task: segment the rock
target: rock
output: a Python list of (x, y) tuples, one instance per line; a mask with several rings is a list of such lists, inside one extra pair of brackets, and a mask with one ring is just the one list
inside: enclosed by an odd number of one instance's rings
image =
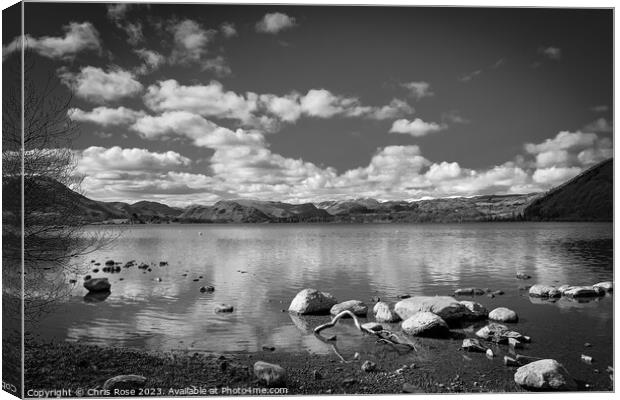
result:
[(98, 273), (99, 271), (100, 270), (96, 268), (91, 271), (94, 273)]
[(381, 322), (397, 322), (401, 319), (392, 309), (391, 311), (389, 304), (385, 302), (378, 302), (373, 308), (373, 313), (376, 321)]
[(77, 280), (75, 279), (71, 279), (70, 278), (69, 283), (73, 284), (77, 283)]
[(104, 390), (125, 389), (129, 389), (144, 388), (146, 381), (146, 377), (139, 375), (120, 375), (109, 379), (104, 382), (103, 388)]
[(463, 340), (461, 348), (469, 352), (481, 352), (483, 353), (487, 351), (487, 348), (481, 345), (478, 339), (468, 338), (467, 338)]
[(368, 322), (363, 324), (362, 323), (362, 327), (369, 330), (374, 331), (379, 331), (383, 330), (383, 326), (375, 322)]
[(603, 289), (608, 292), (612, 292), (613, 290), (613, 282), (609, 281), (604, 281), (606, 282), (601, 282), (594, 285), (592, 286), (597, 287)]
[(98, 291), (100, 292), (89, 292), (83, 297), (84, 302), (89, 303), (99, 303), (104, 301), (110, 296), (111, 292), (109, 291), (102, 291), (104, 292)]
[(328, 314), (330, 310), (337, 302), (335, 298), (331, 294), (318, 291), (318, 290), (310, 288), (300, 291), (294, 298), (289, 307), (289, 312), (300, 314)]
[(254, 373), (255, 377), (268, 386), (284, 386), (286, 375), (285, 370), (281, 366), (261, 361), (257, 361), (254, 365)]
[(518, 316), (516, 312), (504, 307), (500, 307), (493, 310), (488, 314), (488, 318), (491, 320), (503, 322), (518, 322)]
[(515, 349), (522, 348), (522, 345), (520, 341), (515, 338), (511, 337), (509, 338), (508, 339), (508, 344), (510, 347)]
[(495, 298), (495, 295), (493, 293), (489, 293), (488, 295), (487, 293), (487, 297), (491, 298)]
[(111, 285), (108, 280), (108, 278), (96, 278), (90, 279), (85, 281), (83, 285), (90, 292), (105, 292), (110, 291)]
[(563, 295), (570, 298), (596, 297), (601, 296), (605, 294), (605, 290), (601, 287), (587, 286), (573, 286), (564, 291)]
[(507, 343), (509, 338), (514, 338), (520, 341), (525, 341), (525, 337), (519, 333), (514, 331), (509, 330), (506, 326), (501, 324), (495, 323), (490, 323), (479, 330), (475, 333), (477, 337), (490, 341), (493, 341), (497, 343)]
[(106, 266), (112, 266), (116, 263), (112, 260), (107, 260), (105, 263)]
[(335, 315), (347, 310), (353, 313), (354, 315), (362, 317), (366, 317), (368, 310), (368, 306), (361, 301), (357, 300), (351, 300), (333, 305), (330, 310), (330, 314)]
[(98, 266), (102, 265), (100, 264), (102, 263), (96, 263), (93, 265)]
[(488, 310), (481, 304), (477, 302), (472, 301), (463, 301), (459, 302), (472, 312), (471, 313), (470, 319), (483, 319), (487, 318), (488, 314)]
[(529, 292), (529, 296), (535, 297), (550, 298), (560, 297), (561, 293), (558, 289), (553, 286), (550, 286), (537, 284), (530, 287)]
[(463, 288), (455, 290), (454, 294), (457, 295), (482, 295), (486, 292), (482, 289), (478, 288)]
[(160, 267), (167, 266), (168, 264), (168, 262), (166, 261), (160, 261), (159, 264)]
[(158, 282), (161, 282), (162, 280), (162, 278), (161, 277), (157, 277), (155, 280)]
[(215, 290), (213, 286), (204, 286), (200, 288), (200, 292), (213, 292)]
[(513, 358), (508, 356), (504, 356), (503, 362), (505, 366), (519, 366), (518, 362)]
[(591, 364), (593, 362), (593, 358), (590, 356), (582, 354), (581, 357), (581, 361), (582, 361), (587, 364)]
[(585, 344), (584, 342), (584, 346), (587, 347), (591, 347), (592, 346), (591, 343), (586, 342)]
[(436, 314), (444, 320), (449, 322), (455, 320), (465, 319), (471, 317), (472, 312), (465, 306), (452, 297), (446, 296), (417, 296), (397, 302), (394, 308), (395, 312), (399, 315), (401, 319), (405, 320), (419, 312), (430, 312)]
[(372, 372), (376, 370), (376, 363), (368, 360), (364, 362), (361, 367), (362, 371), (367, 372)]
[(397, 296), (398, 298), (403, 299), (407, 299), (411, 297), (411, 295), (407, 294), (401, 294)]
[(519, 279), (526, 280), (531, 278), (531, 276), (523, 272), (517, 272), (516, 276), (518, 280)]
[(91, 275), (87, 275), (84, 277), (84, 281), (86, 281), (92, 279)]
[(431, 312), (421, 311), (406, 319), (401, 325), (404, 333), (415, 336), (429, 336), (434, 337), (447, 335), (449, 332), (449, 328), (446, 322), (439, 316)]
[(262, 347), (263, 350), (268, 351), (275, 351), (275, 347), (274, 346), (270, 346), (264, 345)]
[(200, 279), (196, 278), (192, 280), (195, 282), (200, 281), (198, 280)]
[(217, 313), (230, 313), (234, 311), (234, 307), (232, 305), (224, 304), (223, 303), (215, 306), (214, 311)]
[(544, 359), (530, 363), (519, 368), (514, 375), (514, 379), (517, 384), (528, 390), (559, 390), (564, 391), (571, 390), (575, 390), (577, 387), (576, 383), (563, 366), (555, 360), (551, 359)]
[(488, 348), (486, 351), (486, 356), (490, 358), (494, 358), (494, 356), (495, 356), (493, 351), (491, 350), (493, 349)]
[(524, 365), (528, 364), (532, 362), (541, 360), (541, 358), (534, 357), (517, 354), (515, 358), (516, 358), (517, 363), (520, 365)]
[(376, 296), (373, 296), (371, 299), (371, 301), (377, 303), (375, 302), (380, 302), (380, 297)]

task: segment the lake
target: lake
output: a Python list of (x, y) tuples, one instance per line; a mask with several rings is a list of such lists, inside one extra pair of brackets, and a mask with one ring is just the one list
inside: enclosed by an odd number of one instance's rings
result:
[[(469, 224), (388, 225), (285, 224), (277, 225), (141, 225), (121, 227), (91, 226), (89, 230), (120, 232), (121, 236), (113, 245), (76, 260), (84, 272), (68, 298), (40, 321), (35, 329), (42, 337), (92, 344), (153, 350), (194, 349), (217, 352), (256, 352), (264, 345), (277, 347), (277, 351), (329, 353), (335, 349), (313, 336), (312, 328), (330, 319), (326, 317), (298, 318), (283, 312), (297, 292), (308, 286), (329, 292), (340, 301), (352, 299), (364, 300), (372, 308), (371, 297), (378, 296), (384, 301), (396, 302), (399, 294), (422, 295), (452, 295), (455, 289), (463, 287), (502, 289), (506, 294), (494, 297), (476, 296), (475, 300), (491, 309), (502, 306), (516, 310), (521, 320), (510, 327), (533, 338), (524, 354), (555, 358), (576, 374), (595, 380), (598, 368), (601, 378), (607, 379), (605, 369), (613, 363), (613, 294), (587, 302), (576, 302), (563, 298), (554, 302), (531, 299), (521, 287), (537, 283), (587, 285), (613, 279), (613, 227), (611, 223), (473, 223)], [(379, 352), (374, 341), (360, 335), (349, 322), (334, 329), (338, 337), (338, 350), (345, 355), (355, 352)], [(88, 298), (81, 282), (86, 272), (95, 277), (107, 276), (112, 284), (111, 295), (99, 303)], [(108, 258), (124, 263), (130, 260), (155, 264), (149, 273), (132, 266), (114, 274), (93, 271), (92, 259), (103, 264)], [(217, 303), (229, 303), (236, 309), (230, 314), (217, 314), (212, 311)], [(596, 364), (587, 366), (579, 360), (582, 353), (593, 357)], [(533, 278), (527, 281), (515, 279), (516, 271), (526, 272)], [(214, 293), (200, 293), (199, 287), (213, 284)], [(479, 324), (461, 330), (471, 338)], [(159, 267), (159, 261), (168, 261), (168, 266)], [(432, 350), (418, 355), (432, 357)]]

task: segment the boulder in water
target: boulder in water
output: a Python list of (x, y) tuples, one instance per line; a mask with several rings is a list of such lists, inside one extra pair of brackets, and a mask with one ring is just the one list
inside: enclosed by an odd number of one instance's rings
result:
[(415, 314), (403, 321), (402, 326), (403, 332), (409, 335), (418, 336), (439, 337), (446, 336), (449, 332), (449, 328), (446, 322), (439, 316), (431, 312), (422, 311)]
[(400, 318), (390, 307), (388, 303), (384, 302), (377, 302), (373, 308), (373, 312), (376, 321), (381, 322), (399, 322)]
[(461, 288), (455, 290), (454, 294), (458, 296), (459, 295), (482, 295), (486, 292), (482, 289), (478, 288)]
[(561, 297), (561, 293), (558, 289), (553, 286), (551, 286), (538, 284), (530, 287), (529, 292), (529, 296), (533, 297), (552, 298)]
[(571, 298), (597, 297), (605, 295), (605, 291), (602, 287), (588, 286), (573, 286), (564, 291), (564, 296)]
[(489, 312), (488, 317), (489, 319), (501, 322), (518, 322), (518, 316), (516, 312), (510, 309), (503, 307), (499, 307)]
[(292, 301), (289, 307), (289, 312), (300, 314), (329, 314), (330, 310), (337, 302), (335, 298), (330, 293), (322, 292), (312, 288), (308, 288), (299, 292)]
[(483, 319), (487, 318), (488, 314), (488, 310), (481, 304), (477, 302), (464, 300), (459, 302), (472, 312), (470, 317), (469, 315), (469, 319)]
[(417, 313), (422, 311), (434, 313), (447, 322), (470, 318), (473, 313), (465, 306), (452, 297), (446, 296), (415, 296), (413, 297), (399, 301), (395, 306), (395, 312), (399, 315), (401, 319), (405, 320)]
[(577, 385), (574, 379), (571, 377), (562, 364), (552, 359), (545, 359), (529, 363), (517, 369), (514, 378), (515, 382), (522, 387), (528, 390), (543, 391), (567, 391), (577, 389)]
[(234, 311), (234, 307), (231, 305), (222, 303), (215, 306), (214, 311), (217, 313), (230, 313)]
[(90, 292), (105, 292), (110, 291), (111, 285), (107, 278), (96, 278), (90, 279), (85, 281), (83, 285)]
[(333, 305), (330, 310), (330, 314), (335, 315), (347, 310), (353, 313), (354, 315), (362, 317), (366, 317), (368, 310), (368, 306), (361, 301), (357, 300), (351, 300)]
[(594, 285), (592, 286), (601, 288), (608, 292), (612, 292), (613, 290), (613, 282), (609, 281), (605, 281), (607, 282), (601, 282)]

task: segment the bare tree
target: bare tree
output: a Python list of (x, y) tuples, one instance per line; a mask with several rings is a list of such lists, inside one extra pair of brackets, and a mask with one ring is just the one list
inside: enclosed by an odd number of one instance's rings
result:
[[(24, 269), (24, 309), (27, 318), (35, 317), (48, 305), (69, 293), (71, 286), (67, 284), (70, 277), (80, 272), (80, 266), (74, 262), (74, 258), (88, 253), (108, 243), (113, 238), (95, 233), (88, 233), (83, 229), (88, 222), (75, 208), (82, 177), (76, 172), (77, 160), (71, 145), (79, 133), (78, 127), (69, 115), (72, 98), (61, 86), (57, 77), (51, 74), (37, 74), (34, 53), (26, 51), (25, 58), (23, 87), (13, 87), (3, 99), (3, 189), (5, 193), (19, 193), (22, 189), (21, 175), (23, 174), (23, 210), (19, 195), (3, 201), (3, 216), (9, 226), (20, 227), (23, 214), (23, 241)], [(6, 254), (11, 265), (17, 265), (16, 257), (22, 258), (20, 252), (13, 249)], [(23, 89), (23, 130), (21, 123)]]

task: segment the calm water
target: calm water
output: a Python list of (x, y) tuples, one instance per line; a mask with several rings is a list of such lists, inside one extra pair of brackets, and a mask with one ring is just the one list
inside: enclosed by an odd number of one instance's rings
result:
[[(279, 351), (332, 352), (331, 347), (312, 336), (311, 329), (329, 318), (294, 318), (284, 311), (298, 290), (311, 287), (330, 292), (340, 301), (358, 299), (369, 302), (373, 295), (394, 302), (399, 294), (422, 295), (450, 295), (458, 287), (477, 287), (505, 290), (505, 295), (492, 298), (482, 296), (475, 299), (489, 308), (504, 306), (514, 309), (521, 317), (514, 329), (534, 338), (526, 353), (542, 357), (551, 356), (577, 369), (585, 368), (578, 359), (582, 352), (593, 356), (602, 374), (613, 358), (613, 296), (609, 295), (592, 302), (580, 303), (562, 299), (554, 303), (533, 301), (518, 287), (527, 284), (590, 284), (613, 279), (613, 226), (608, 223), (483, 223), (479, 224), (429, 225), (158, 225), (88, 229), (114, 229), (123, 233), (114, 246), (89, 255), (79, 261), (93, 277), (108, 276), (112, 284), (112, 294), (102, 302), (89, 302), (80, 277), (70, 297), (39, 323), (36, 331), (45, 337), (102, 345), (151, 349), (199, 349), (209, 351), (258, 351), (264, 345), (275, 345)], [(376, 345), (356, 332), (350, 324), (336, 328), (339, 349), (344, 353), (365, 349), (372, 352)], [(124, 262), (131, 260), (156, 264), (150, 273), (133, 267), (116, 274), (92, 273), (91, 258), (103, 263), (108, 259)], [(214, 314), (214, 304), (231, 303), (236, 308), (232, 314)], [(524, 271), (533, 277), (528, 282), (515, 279), (516, 271)], [(216, 286), (215, 293), (200, 293), (199, 288), (208, 284)], [(161, 260), (169, 261), (167, 267), (158, 267)], [(473, 326), (463, 330), (471, 335)], [(584, 350), (585, 341), (593, 344)]]

